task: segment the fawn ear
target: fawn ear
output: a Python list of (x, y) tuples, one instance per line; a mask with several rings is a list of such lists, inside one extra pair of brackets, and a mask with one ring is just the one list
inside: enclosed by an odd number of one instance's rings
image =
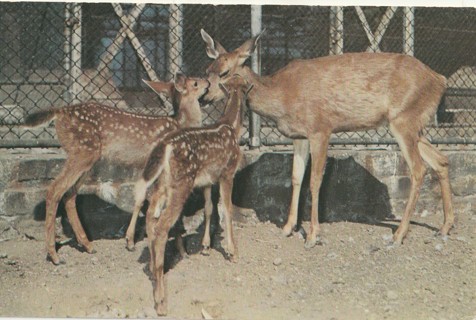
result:
[(245, 63), (245, 62), (251, 55), (255, 50), (262, 36), (266, 30), (265, 28), (261, 33), (248, 40), (245, 42), (238, 48), (234, 51), (238, 52), (239, 58), (239, 65), (241, 65)]
[(178, 92), (183, 93), (186, 89), (186, 76), (179, 72), (178, 71), (175, 75), (174, 80), (174, 84), (175, 88)]
[(201, 29), (201, 35), (206, 44), (207, 45), (206, 50), (208, 56), (213, 59), (217, 59), (221, 53), (222, 54), (228, 53), (227, 52), (219, 42), (213, 40), (209, 34), (203, 29)]
[(159, 94), (163, 94), (170, 98), (173, 96), (173, 92), (174, 84), (171, 82), (152, 81), (144, 80), (145, 79), (141, 80), (146, 84), (155, 92)]

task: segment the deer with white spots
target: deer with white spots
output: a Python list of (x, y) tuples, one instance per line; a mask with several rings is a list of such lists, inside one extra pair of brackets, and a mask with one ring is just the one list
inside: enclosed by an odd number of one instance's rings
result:
[(247, 99), (250, 110), (275, 122), (279, 131), (293, 140), (294, 148), (292, 183), (292, 198), (287, 222), (283, 229), (285, 235), (290, 235), (297, 225), (299, 196), (307, 162), (311, 153), (311, 176), (310, 187), (312, 198), (310, 231), (306, 239), (306, 248), (312, 247), (318, 242), (320, 230), (318, 219), (318, 208), (319, 192), (327, 156), (327, 148), (331, 134), (336, 132), (365, 130), (387, 125), (395, 138), (410, 169), (411, 181), (410, 194), (402, 220), (393, 237), (394, 244), (400, 244), (408, 232), (410, 219), (414, 211), (426, 170), (424, 160), (436, 173), (440, 183), (444, 213), (444, 223), (439, 232), (445, 236), (453, 226), (454, 216), (448, 169), (448, 158), (430, 143), (421, 131), (435, 113), (446, 88), (446, 78), (432, 70), (414, 57), (393, 53), (349, 53), (306, 60), (294, 60), (270, 76), (258, 76), (245, 63), (257, 46), (261, 34), (248, 40), (235, 50), (228, 52), (202, 29), (202, 37), (206, 44), (207, 55), (215, 61), (206, 69), (211, 88), (203, 99), (210, 102), (224, 99), (218, 84), (237, 73), (255, 87)]
[[(209, 86), (208, 81), (197, 78), (189, 78), (177, 73), (174, 82), (151, 82), (145, 81), (154, 91), (163, 93), (172, 99), (175, 112), (175, 117), (142, 115), (126, 112), (118, 109), (93, 102), (85, 103), (44, 111), (29, 115), (25, 121), (24, 127), (33, 127), (47, 124), (54, 120), (57, 135), (62, 147), (67, 152), (67, 158), (62, 170), (48, 188), (46, 198), (46, 217), (45, 221), (47, 258), (55, 264), (65, 263), (56, 252), (55, 233), (55, 220), (59, 203), (63, 198), (68, 218), (78, 242), (89, 253), (94, 253), (93, 245), (88, 239), (79, 219), (76, 207), (76, 197), (84, 177), (99, 160), (106, 160), (113, 164), (118, 164), (142, 169), (154, 144), (167, 134), (180, 128), (201, 126), (202, 117), (199, 100), (206, 92)], [(135, 224), (134, 220), (134, 226), (128, 233), (128, 247), (133, 247), (133, 239)]]
[[(151, 195), (151, 201), (146, 216), (146, 225), (149, 242), (149, 248), (151, 255), (150, 270), (156, 281), (154, 288), (154, 296), (158, 315), (165, 315), (167, 311), (163, 269), (165, 248), (168, 238), (169, 231), (180, 216), (183, 206), (193, 189), (197, 187), (209, 187), (216, 183), (220, 184), (220, 195), (224, 211), (226, 251), (231, 261), (237, 260), (237, 251), (233, 235), (232, 224), (232, 203), (231, 199), (234, 175), (238, 169), (242, 156), (239, 144), (240, 132), (245, 98), (251, 87), (240, 76), (231, 78), (221, 86), (228, 98), (225, 108), (224, 114), (216, 124), (201, 128), (182, 129), (171, 134), (159, 143), (152, 151), (143, 172), (142, 178), (136, 182), (134, 214), (139, 211), (145, 198), (148, 189), (157, 179), (159, 184), (165, 191), (165, 201), (158, 206), (157, 199), (161, 197), (158, 191)], [(206, 228), (202, 244), (205, 248), (210, 244), (209, 227), (212, 207), (206, 205), (205, 209), (206, 223)]]

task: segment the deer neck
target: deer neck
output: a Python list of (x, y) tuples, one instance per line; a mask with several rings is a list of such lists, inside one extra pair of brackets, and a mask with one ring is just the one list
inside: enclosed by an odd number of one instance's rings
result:
[(248, 94), (247, 99), (249, 108), (254, 112), (260, 115), (274, 120), (282, 115), (284, 111), (284, 108), (280, 98), (280, 90), (277, 86), (278, 84), (274, 81), (273, 76), (260, 76), (252, 71), (250, 68), (245, 66), (238, 73), (251, 84), (254, 86)]
[(175, 119), (178, 123), (180, 127), (184, 128), (189, 127), (200, 127), (202, 124), (202, 114), (200, 108), (199, 102), (195, 99), (189, 101), (188, 99), (182, 98), (180, 107)]
[(225, 113), (221, 119), (220, 124), (226, 124), (231, 126), (234, 130), (235, 136), (238, 139), (241, 128), (242, 116), (243, 106), (244, 102), (242, 93), (234, 92), (230, 92), (230, 95), (226, 104)]

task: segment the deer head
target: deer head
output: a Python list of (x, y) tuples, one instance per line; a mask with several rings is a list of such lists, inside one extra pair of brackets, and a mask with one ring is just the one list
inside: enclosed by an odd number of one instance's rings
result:
[(220, 43), (214, 41), (202, 28), (201, 32), (202, 38), (205, 42), (207, 46), (206, 50), (209, 57), (216, 60), (206, 69), (207, 78), (210, 83), (210, 87), (208, 93), (204, 96), (204, 100), (210, 102), (222, 100), (225, 96), (223, 90), (221, 90), (219, 84), (236, 74), (241, 74), (245, 62), (249, 58), (256, 48), (263, 32), (256, 36), (246, 41), (238, 48), (231, 52), (227, 52)]
[(151, 89), (157, 93), (162, 94), (172, 99), (175, 115), (182, 126), (184, 121), (193, 120), (193, 123), (189, 124), (189, 126), (197, 126), (201, 125), (201, 115), (200, 104), (199, 102), (208, 91), (210, 84), (207, 80), (199, 78), (187, 77), (181, 73), (177, 73), (174, 78), (174, 82), (169, 82), (151, 81), (143, 80)]

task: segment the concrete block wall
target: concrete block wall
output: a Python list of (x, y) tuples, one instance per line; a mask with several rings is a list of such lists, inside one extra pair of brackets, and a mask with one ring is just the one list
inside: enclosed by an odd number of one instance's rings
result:
[[(323, 180), (319, 205), (321, 221), (355, 221), (370, 223), (378, 221), (394, 215), (398, 217), (402, 214), (408, 196), (410, 183), (407, 166), (399, 151), (391, 150), (330, 150)], [(0, 218), (19, 219), (44, 219), (46, 189), (60, 171), (66, 155), (59, 149), (46, 150), (34, 149), (32, 150), (0, 150)], [(237, 174), (235, 181), (233, 200), (235, 204), (241, 207), (254, 209), (259, 219), (263, 221), (268, 220), (281, 226), (285, 223), (291, 196), (292, 151), (278, 152), (247, 152), (248, 165)], [(100, 163), (93, 171), (80, 193), (84, 194), (93, 193), (113, 204), (100, 201), (93, 197), (78, 197), (78, 210), (107, 212), (113, 215), (117, 212), (121, 214), (121, 223), (127, 224), (129, 213), (133, 205), (133, 183), (140, 172), (115, 166), (107, 163)], [(450, 173), (456, 212), (464, 210), (473, 212), (476, 205), (476, 150), (446, 151), (450, 162)], [(417, 212), (442, 213), (442, 208), (439, 184), (435, 175), (428, 170), (417, 207)], [(301, 213), (304, 219), (309, 219), (311, 200), (309, 189), (309, 163), (303, 183), (300, 205)], [(102, 181), (101, 186), (111, 183), (117, 188), (117, 193), (112, 202), (108, 197), (102, 197), (103, 193), (94, 181)], [(204, 204), (200, 192), (196, 192), (188, 206), (190, 213)], [(87, 215), (94, 224), (94, 213)]]

